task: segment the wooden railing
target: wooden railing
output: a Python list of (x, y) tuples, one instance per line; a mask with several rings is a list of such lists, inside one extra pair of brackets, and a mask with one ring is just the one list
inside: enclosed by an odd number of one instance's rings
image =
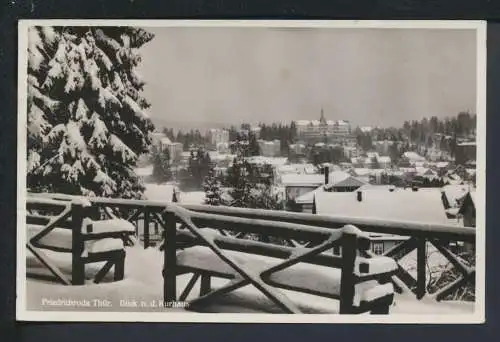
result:
[[(352, 217), (326, 216), (311, 214), (224, 207), (220, 206), (186, 205), (181, 207), (190, 210), (192, 222), (199, 227), (216, 227), (220, 233), (219, 242), (229, 248), (244, 248), (239, 244), (235, 245), (230, 241), (224, 241), (224, 235), (229, 235), (229, 229), (234, 237), (247, 238), (249, 233), (257, 234), (268, 243), (272, 237), (281, 237), (280, 243), (270, 248), (272, 254), (278, 257), (284, 253), (284, 248), (294, 248), (313, 247), (318, 245), (328, 238), (328, 234), (322, 233), (331, 229), (338, 229), (349, 223), (366, 232), (389, 234), (407, 237), (405, 241), (386, 251), (383, 255), (399, 260), (416, 249), (416, 279), (401, 264), (393, 280), (398, 292), (412, 291), (418, 300), (427, 295), (437, 300), (442, 300), (462, 286), (470, 284), (475, 288), (475, 267), (456, 255), (450, 248), (452, 242), (465, 242), (474, 252), (476, 235), (474, 228), (447, 225), (359, 218)], [(113, 199), (107, 198), (88, 198), (97, 212), (104, 216), (124, 218), (135, 224), (138, 230), (142, 223), (145, 249), (150, 246), (151, 229), (159, 229), (167, 241), (176, 239), (176, 235), (179, 231), (179, 219), (175, 217), (169, 205), (161, 201)], [(457, 279), (432, 293), (428, 293), (427, 284), (427, 248), (429, 244), (435, 247), (460, 275)], [(175, 249), (167, 247), (165, 253), (165, 268), (175, 257)], [(54, 194), (36, 194), (36, 196), (43, 196), (56, 199), (71, 200), (73, 196)], [(288, 223), (290, 229), (283, 229), (283, 223)], [(318, 263), (325, 262), (322, 257), (318, 255)], [(300, 225), (309, 226), (306, 230), (301, 230)], [(257, 241), (255, 246), (250, 248), (260, 249)], [(164, 286), (176, 286), (171, 283)], [(273, 220), (280, 224), (273, 225)]]

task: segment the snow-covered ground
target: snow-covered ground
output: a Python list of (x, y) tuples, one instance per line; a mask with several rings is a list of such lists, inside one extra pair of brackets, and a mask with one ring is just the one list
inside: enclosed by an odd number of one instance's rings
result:
[[(145, 250), (140, 246), (127, 247), (125, 274), (125, 279), (118, 282), (113, 282), (109, 274), (103, 284), (93, 284), (90, 280), (102, 264), (87, 265), (86, 273), (88, 278), (87, 284), (82, 286), (65, 286), (42, 280), (28, 279), (26, 286), (27, 293), (26, 302), (28, 310), (56, 310), (61, 311), (61, 306), (46, 305), (48, 300), (66, 300), (81, 301), (106, 300), (110, 302), (110, 307), (98, 307), (66, 306), (64, 310), (74, 311), (145, 312), (157, 312), (162, 310), (188, 312), (183, 308), (159, 308), (157, 304), (162, 301), (163, 281), (161, 274), (163, 266), (163, 255), (157, 248), (149, 248)], [(203, 312), (264, 313), (278, 312), (275, 306), (257, 290), (250, 285), (222, 298)], [(391, 314), (439, 314), (448, 315), (471, 314), (474, 310), (474, 303), (464, 302), (443, 302), (437, 303), (429, 299), (417, 300), (410, 294), (396, 296), (395, 302), (391, 310)], [(290, 291), (283, 291), (303, 312), (312, 313), (338, 313), (338, 301)], [(61, 268), (62, 272), (69, 276), (71, 267), (70, 255), (46, 251), (46, 254)], [(33, 257), (28, 257), (27, 270), (31, 273), (39, 273), (44, 271), (43, 266)], [(190, 278), (190, 274), (178, 277), (177, 288), (178, 296), (182, 291)], [(218, 287), (225, 284), (227, 280), (215, 279), (211, 282), (213, 287)], [(147, 303), (145, 307), (129, 307), (134, 301)], [(198, 283), (192, 291), (190, 296), (197, 296), (199, 289)]]

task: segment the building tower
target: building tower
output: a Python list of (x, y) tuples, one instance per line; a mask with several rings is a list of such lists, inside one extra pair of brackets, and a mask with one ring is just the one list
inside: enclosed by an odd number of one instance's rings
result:
[(321, 110), (320, 123), (320, 125), (327, 125), (327, 124), (326, 120), (324, 116), (324, 111), (322, 106)]

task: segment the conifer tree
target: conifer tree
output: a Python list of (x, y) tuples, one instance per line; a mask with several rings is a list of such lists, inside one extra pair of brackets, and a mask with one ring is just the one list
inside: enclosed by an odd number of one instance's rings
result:
[(29, 190), (129, 198), (139, 198), (144, 190), (133, 170), (139, 155), (147, 151), (151, 141), (149, 136), (154, 127), (146, 112), (149, 104), (141, 94), (144, 84), (135, 69), (141, 60), (139, 49), (153, 38), (152, 34), (140, 28), (124, 27), (30, 27), (29, 32), (28, 60), (27, 183)]
[(222, 196), (221, 183), (217, 176), (215, 171), (213, 167), (211, 167), (206, 178), (205, 179), (203, 185), (205, 193), (205, 204), (217, 206), (220, 205), (224, 205), (224, 201), (222, 200)]
[(170, 154), (168, 149), (163, 150), (155, 152), (153, 156), (153, 177), (156, 182), (161, 183), (168, 181), (172, 179), (172, 175), (170, 161)]

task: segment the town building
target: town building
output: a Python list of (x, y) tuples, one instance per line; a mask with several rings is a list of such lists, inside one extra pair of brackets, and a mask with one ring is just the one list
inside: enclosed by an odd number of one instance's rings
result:
[(283, 174), (280, 178), (280, 182), (285, 191), (286, 200), (291, 201), (300, 196), (307, 193), (315, 190), (320, 186), (325, 184), (325, 176), (321, 174)]
[(290, 210), (300, 212), (312, 213), (314, 192), (323, 191), (352, 191), (365, 183), (352, 179), (354, 178), (348, 173), (343, 171), (337, 170), (330, 172), (328, 167), (324, 169), (323, 174), (289, 174), (283, 177), (281, 181), (285, 189), (286, 197), (288, 201), (293, 201), (292, 207), (288, 208)]
[(388, 156), (379, 156), (377, 159), (378, 165), (379, 163), (379, 168), (386, 169), (390, 169), (392, 165), (392, 162), (390, 157)]
[(326, 120), (322, 108), (321, 112), (321, 116), (319, 120), (300, 120), (296, 121), (297, 135), (298, 139), (309, 145), (313, 145), (318, 142), (327, 144), (332, 143), (348, 144), (355, 141), (355, 137), (351, 134), (351, 126), (349, 122), (344, 120), (333, 121), (331, 120)]
[(155, 132), (150, 135), (152, 140), (151, 149), (154, 151), (163, 151), (168, 150), (171, 162), (178, 161), (182, 159), (183, 146), (182, 143), (173, 142), (163, 133)]
[(348, 159), (356, 158), (359, 157), (360, 153), (359, 149), (355, 146), (350, 146), (346, 145), (341, 148), (343, 148), (344, 156)]
[(289, 152), (294, 154), (297, 155), (305, 155), (306, 153), (306, 146), (303, 144), (298, 143), (296, 144), (290, 144), (289, 147)]
[(167, 148), (169, 152), (170, 160), (172, 162), (176, 162), (181, 160), (182, 156), (183, 149), (183, 145), (182, 143), (174, 142), (170, 142), (172, 143), (166, 145), (165, 148)]
[(224, 144), (228, 146), (229, 140), (229, 131), (225, 129), (210, 129), (207, 133), (211, 149), (218, 149), (218, 146), (224, 146)]

